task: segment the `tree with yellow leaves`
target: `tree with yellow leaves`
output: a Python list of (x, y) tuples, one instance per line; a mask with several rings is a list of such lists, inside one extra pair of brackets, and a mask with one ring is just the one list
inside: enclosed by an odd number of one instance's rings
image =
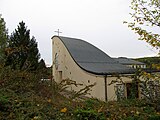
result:
[(133, 21), (131, 22), (126, 22), (124, 23), (128, 23), (128, 27), (132, 30), (139, 35), (139, 39), (142, 40), (146, 41), (148, 43), (153, 47), (157, 49), (160, 49), (160, 35), (158, 29), (159, 31), (160, 23), (160, 0), (132, 0), (131, 5), (132, 13), (130, 13), (131, 16)]
[[(156, 50), (160, 50), (160, 35), (159, 31), (160, 25), (160, 0), (132, 0), (131, 5), (131, 7), (130, 5), (132, 11), (130, 14), (133, 21), (131, 22), (125, 22), (123, 23), (127, 23), (129, 28), (139, 35), (139, 40), (141, 40), (145, 41), (151, 45), (152, 47), (158, 49)], [(146, 74), (142, 74), (143, 80), (141, 84), (141, 94), (142, 94), (150, 101), (156, 103), (157, 107), (160, 107), (160, 75), (158, 74), (153, 74), (142, 72)], [(156, 68), (158, 68), (158, 66), (151, 65), (154, 66)], [(160, 109), (158, 110), (159, 112), (160, 110)]]

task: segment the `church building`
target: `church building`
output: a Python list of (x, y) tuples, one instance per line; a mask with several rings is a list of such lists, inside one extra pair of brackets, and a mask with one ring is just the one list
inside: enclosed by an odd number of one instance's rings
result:
[[(130, 95), (129, 84), (131, 84), (131, 75), (133, 75), (134, 71), (135, 70), (131, 68), (121, 64), (96, 47), (89, 43), (83, 40), (79, 39), (66, 37), (58, 36), (53, 36), (52, 39), (52, 47), (53, 69), (52, 71), (54, 79), (57, 83), (59, 83), (63, 80), (68, 79), (73, 80), (77, 83), (83, 84), (84, 85), (79, 87), (73, 86), (70, 87), (70, 90), (74, 90), (77, 91), (86, 86), (92, 84), (96, 83), (95, 84), (91, 89), (89, 97), (93, 97), (105, 101), (117, 100), (121, 97), (125, 97), (126, 98)], [(118, 79), (117, 75), (121, 77)], [(121, 91), (121, 93), (117, 92)]]

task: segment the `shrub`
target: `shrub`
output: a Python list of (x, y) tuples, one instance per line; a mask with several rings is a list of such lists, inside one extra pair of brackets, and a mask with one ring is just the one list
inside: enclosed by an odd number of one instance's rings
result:
[(152, 115), (147, 119), (150, 120), (160, 120), (160, 115)]
[(8, 96), (2, 95), (4, 94), (0, 93), (0, 111), (5, 111), (3, 112), (8, 111), (8, 109), (10, 106), (9, 107), (10, 103), (7, 97)]
[(81, 109), (77, 109), (74, 113), (76, 120), (105, 120), (104, 114), (103, 113), (99, 113), (93, 110), (87, 110)]

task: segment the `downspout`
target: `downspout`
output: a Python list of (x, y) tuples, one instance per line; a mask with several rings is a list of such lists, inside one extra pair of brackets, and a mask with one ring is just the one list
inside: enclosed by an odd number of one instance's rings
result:
[(105, 101), (108, 101), (108, 96), (107, 91), (108, 93), (107, 86), (107, 75), (104, 76), (105, 89)]

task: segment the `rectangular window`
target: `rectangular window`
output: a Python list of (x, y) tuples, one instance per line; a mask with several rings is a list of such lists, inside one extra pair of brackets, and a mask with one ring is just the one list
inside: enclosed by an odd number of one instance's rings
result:
[(58, 71), (58, 81), (62, 81), (62, 71)]

